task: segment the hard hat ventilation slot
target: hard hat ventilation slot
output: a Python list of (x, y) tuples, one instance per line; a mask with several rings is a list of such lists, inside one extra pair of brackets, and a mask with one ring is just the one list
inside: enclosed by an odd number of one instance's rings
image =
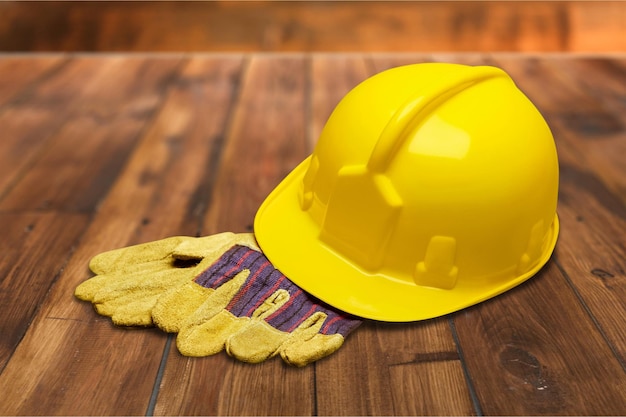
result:
[(544, 221), (540, 219), (532, 228), (530, 233), (527, 247), (524, 253), (521, 257), (518, 264), (516, 273), (519, 275), (528, 271), (539, 258), (543, 250), (545, 241), (547, 237), (544, 231)]
[(456, 241), (454, 238), (445, 236), (435, 236), (430, 239), (426, 252), (424, 260), (416, 265), (414, 276), (415, 281), (417, 285), (437, 288), (449, 290), (455, 287), (458, 274), (458, 269), (455, 265), (456, 249)]
[(310, 160), (309, 166), (307, 171), (303, 179), (302, 187), (300, 190), (300, 205), (302, 210), (308, 210), (311, 206), (314, 198), (314, 194), (313, 190), (317, 174), (319, 170), (319, 159), (317, 155), (313, 155)]

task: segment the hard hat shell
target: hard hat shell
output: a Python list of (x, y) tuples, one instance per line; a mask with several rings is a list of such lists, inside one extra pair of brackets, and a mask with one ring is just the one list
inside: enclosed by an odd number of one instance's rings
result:
[(387, 321), (412, 321), (440, 316), (486, 300), (517, 285), (534, 275), (549, 259), (556, 243), (559, 228), (556, 210), (558, 187), (558, 161), (553, 137), (543, 117), (505, 72), (495, 67), (436, 63), (426, 63), (398, 67), (380, 73), (359, 84), (342, 99), (327, 121), (312, 155), (295, 168), (264, 201), (255, 217), (255, 233), (261, 249), (279, 270), (308, 292), (336, 308), (361, 317)]

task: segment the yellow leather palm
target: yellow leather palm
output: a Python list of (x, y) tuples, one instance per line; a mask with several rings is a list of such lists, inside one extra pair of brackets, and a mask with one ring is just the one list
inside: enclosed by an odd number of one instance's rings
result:
[[(79, 299), (92, 302), (97, 312), (102, 315), (111, 317), (114, 324), (122, 326), (153, 326), (152, 311), (159, 298), (170, 290), (174, 290), (190, 281), (236, 243), (256, 248), (256, 244), (253, 239), (241, 239), (247, 236), (230, 233), (223, 233), (201, 238), (184, 237), (179, 236), (105, 252), (94, 257), (90, 262), (89, 266), (96, 276), (80, 284), (75, 291), (75, 296)], [(202, 288), (205, 298), (212, 289)], [(180, 306), (184, 310), (190, 310), (189, 303)]]

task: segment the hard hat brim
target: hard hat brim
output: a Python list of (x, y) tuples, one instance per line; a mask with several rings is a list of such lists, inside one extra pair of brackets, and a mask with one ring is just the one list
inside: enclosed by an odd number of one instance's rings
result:
[(319, 236), (319, 227), (306, 211), (302, 210), (299, 203), (299, 194), (302, 180), (309, 163), (310, 156), (294, 169), (270, 194), (262, 204), (256, 215), (254, 224), (255, 234), (260, 247), (274, 266), (304, 290), (335, 308), (357, 316), (381, 321), (400, 322), (423, 320), (444, 315), (484, 301), (517, 286), (537, 273), (549, 260), (556, 244), (559, 230), (559, 222), (556, 213), (549, 231), (548, 242), (537, 263), (528, 271), (507, 281), (473, 287), (456, 288), (449, 290), (421, 286), (362, 270), (320, 241)]

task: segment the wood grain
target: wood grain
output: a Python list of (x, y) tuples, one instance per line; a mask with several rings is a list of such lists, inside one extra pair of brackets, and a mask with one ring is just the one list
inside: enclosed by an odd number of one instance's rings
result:
[[(0, 195), (6, 194), (16, 181), (21, 178), (40, 155), (50, 139), (68, 118), (68, 113), (83, 96), (81, 85), (89, 79), (98, 74), (97, 69), (103, 61), (93, 60), (83, 62), (55, 59), (59, 64), (56, 71), (48, 71), (40, 82), (34, 82), (22, 86), (21, 95), (16, 96), (13, 101), (7, 100), (1, 110), (0, 121), (2, 128), (2, 141), (4, 152), (2, 153), (0, 162)], [(21, 71), (25, 64), (19, 65), (17, 59), (8, 59), (8, 64), (3, 60), (3, 68), (11, 74), (18, 70), (17, 81), (15, 85), (19, 86), (24, 78), (23, 74), (29, 71)], [(33, 68), (50, 66), (50, 60), (46, 59), (42, 65), (33, 64)], [(7, 98), (12, 96), (7, 90)], [(10, 81), (13, 76), (5, 78)], [(28, 79), (32, 81), (32, 74)]]
[(440, 362), (423, 362), (390, 367), (390, 382), (396, 388), (393, 392), (394, 415), (462, 415), (466, 416), (475, 414), (472, 403), (465, 388), (465, 384), (463, 372), (460, 362), (456, 360), (449, 360)]
[[(195, 234), (200, 222), (197, 212), (193, 223), (186, 212), (194, 194), (194, 188), (202, 183), (199, 170), (189, 170), (190, 166), (205, 164), (212, 154), (216, 142), (211, 140), (211, 129), (220, 129), (221, 106), (230, 99), (232, 88), (231, 75), (238, 71), (240, 60), (236, 58), (207, 62), (202, 69), (193, 64), (168, 96), (158, 117), (146, 132), (129, 162), (83, 238), (80, 249), (76, 251), (33, 325), (0, 378), (0, 386), (10, 388), (6, 393), (19, 393), (20, 400), (6, 405), (6, 413), (35, 414), (42, 395), (52, 398), (59, 398), (58, 403), (46, 405), (46, 412), (60, 414), (78, 413), (137, 414), (146, 412), (166, 339), (161, 333), (155, 331), (131, 332), (113, 328), (107, 319), (97, 318), (87, 304), (72, 298), (73, 288), (88, 276), (85, 268), (90, 257), (104, 250), (177, 234)], [(34, 362), (38, 371), (36, 375), (21, 372), (25, 363)], [(58, 378), (60, 382), (51, 387), (43, 394), (37, 394), (50, 378)], [(69, 338), (74, 342), (69, 356), (65, 347)], [(206, 106), (215, 108), (214, 117), (207, 117)], [(95, 395), (86, 395), (85, 390), (92, 390), (97, 380)], [(211, 90), (212, 94), (199, 94), (203, 88)], [(50, 326), (51, 317), (62, 324)], [(48, 349), (40, 353), (43, 340)], [(73, 390), (66, 390), (67, 383), (73, 386)], [(125, 383), (119, 384), (120, 377)]]
[(250, 231), (254, 216), (259, 206), (272, 189), (300, 162), (308, 155), (305, 138), (305, 105), (306, 81), (305, 62), (302, 57), (281, 59), (255, 55), (249, 64), (237, 108), (232, 117), (220, 166), (212, 196), (212, 203), (205, 216), (205, 234), (228, 230), (239, 232)]
[(38, 81), (42, 81), (53, 74), (56, 70), (60, 69), (65, 61), (61, 56), (48, 56), (32, 62), (19, 57), (6, 57), (0, 61), (0, 73), (12, 75), (0, 79), (0, 110), (5, 105), (13, 100), (19, 99), (20, 95), (24, 96), (29, 94), (31, 90)]
[(626, 379), (619, 362), (556, 264), (552, 262), (546, 269), (526, 283), (492, 300), (456, 314), (454, 319), (467, 363), (483, 412), (488, 415), (510, 414), (514, 415), (579, 414), (620, 414), (624, 412)]
[[(305, 129), (305, 61), (301, 58), (268, 58), (255, 55), (247, 65), (236, 107), (225, 131), (225, 142), (209, 204), (204, 218), (203, 235), (224, 231), (251, 232), (255, 212), (265, 196), (306, 154)], [(223, 352), (212, 357), (196, 361), (184, 358), (173, 348), (168, 358), (154, 413), (161, 415), (184, 414), (275, 415), (308, 415), (313, 413), (314, 403), (313, 367), (298, 369), (287, 367), (278, 357), (256, 366), (248, 366), (237, 363)]]
[(626, 50), (626, 6), (623, 2), (603, 1), (555, 1), (537, 2), (515, 1), (324, 1), (273, 2), (269, 1), (241, 2), (235, 1), (185, 2), (45, 2), (1, 2), (0, 11), (5, 17), (0, 23), (0, 50), (9, 51), (321, 51), (415, 51), (575, 51), (600, 52)]
[[(0, 131), (0, 368), (0, 415), (186, 414), (191, 415), (561, 415), (626, 414), (626, 337), (624, 333), (626, 288), (625, 193), (626, 60), (621, 56), (568, 57), (564, 56), (436, 53), (384, 54), (230, 54), (193, 55), (60, 55), (0, 57)], [(176, 351), (173, 339), (154, 329), (131, 331), (117, 328), (72, 296), (75, 286), (91, 275), (86, 267), (91, 256), (106, 250), (174, 235), (204, 235), (224, 231), (249, 231), (258, 205), (278, 182), (311, 151), (330, 112), (345, 93), (368, 76), (392, 66), (434, 60), (503, 66), (545, 115), (555, 135), (561, 166), (559, 213), (562, 228), (555, 256), (541, 272), (524, 284), (493, 299), (443, 318), (407, 324), (364, 322), (335, 354), (303, 369), (290, 368), (277, 358), (258, 365), (241, 364), (222, 353), (206, 358), (184, 358)]]
[[(85, 139), (90, 132), (62, 131), (57, 142), (51, 145), (53, 158), (50, 163), (45, 163), (47, 152), (41, 149), (50, 139), (44, 134), (69, 119), (80, 120), (86, 103), (95, 103), (98, 94), (88, 96), (89, 89), (79, 90), (81, 83), (89, 84), (91, 75), (103, 74), (93, 70), (103, 63), (97, 59), (68, 63), (65, 67), (68, 73), (50, 75), (47, 80), (31, 88), (28, 95), (30, 107), (18, 101), (3, 113), (7, 121), (19, 121), (11, 126), (20, 126), (21, 132), (12, 131), (5, 144), (9, 145), (9, 151), (24, 150), (22, 159), (8, 153), (3, 153), (12, 174), (19, 175), (21, 169), (30, 168), (28, 172), (37, 174), (47, 170), (36, 182), (18, 182), (2, 200), (0, 212), (21, 212), (36, 209), (46, 209), (49, 213), (34, 215), (2, 214), (4, 234), (14, 246), (13, 254), (6, 250), (8, 264), (3, 281), (4, 293), (9, 297), (3, 303), (9, 316), (3, 322), (3, 341), (10, 350), (3, 350), (3, 363), (21, 338), (53, 285), (87, 224), (88, 215), (62, 214), (61, 211), (74, 211), (69, 204), (61, 204), (52, 210), (48, 205), (35, 206), (25, 203), (30, 199), (41, 198), (42, 190), (56, 191), (58, 201), (66, 202), (76, 196), (73, 192), (63, 195), (60, 191), (67, 188), (67, 180), (89, 178), (89, 168), (94, 166), (90, 160), (97, 155), (81, 153), (84, 149), (91, 149), (93, 142)], [(106, 152), (125, 137), (120, 135), (117, 142), (112, 138), (99, 144), (102, 155), (113, 156)], [(19, 274), (30, 275), (28, 286), (13, 277), (19, 269)], [(32, 108), (45, 117), (35, 119), (21, 117), (30, 113)], [(17, 194), (24, 198), (18, 206), (7, 204)], [(104, 184), (92, 184), (94, 189), (102, 194), (108, 190)], [(70, 79), (80, 80), (74, 92), (68, 85)], [(70, 168), (71, 175), (65, 177), (58, 172)], [(45, 259), (42, 264), (19, 259)], [(57, 59), (44, 59), (42, 63), (61, 62)], [(164, 61), (160, 68), (167, 71), (169, 66)], [(79, 198), (86, 199), (86, 193), (78, 191)], [(22, 160), (22, 164), (10, 164), (11, 160)], [(32, 250), (33, 240), (41, 242)], [(56, 110), (52, 103), (61, 107), (61, 111)], [(128, 102), (131, 98), (122, 96), (122, 100)], [(80, 156), (71, 160), (66, 155)], [(117, 160), (113, 159), (106, 162), (117, 164)], [(105, 94), (107, 89), (98, 89)], [(120, 102), (111, 102), (115, 107)], [(31, 122), (40, 122), (32, 127)], [(19, 355), (14, 362), (19, 363)], [(75, 170), (76, 165), (83, 169)], [(52, 184), (58, 184), (56, 190)]]
[(0, 244), (0, 300), (0, 336), (0, 370), (2, 370), (29, 326), (38, 309), (57, 279), (75, 244), (87, 225), (88, 217), (80, 214), (32, 213), (0, 213), (0, 234), (3, 238)]
[(311, 100), (308, 136), (308, 148), (312, 151), (329, 116), (342, 97), (358, 84), (375, 73), (370, 62), (362, 56), (348, 57), (341, 55), (328, 54), (317, 56), (312, 61), (310, 88)]

